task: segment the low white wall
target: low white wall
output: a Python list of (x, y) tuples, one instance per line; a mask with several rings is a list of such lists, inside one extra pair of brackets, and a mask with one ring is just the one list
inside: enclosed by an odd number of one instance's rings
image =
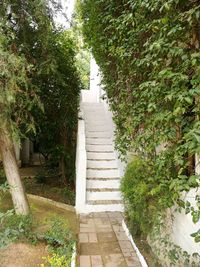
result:
[[(181, 213), (179, 212), (174, 212), (173, 215), (174, 217), (172, 225), (172, 234), (171, 234), (173, 242), (178, 245), (184, 250), (188, 252), (189, 254), (198, 253), (200, 252), (200, 243), (196, 243), (191, 235), (192, 233), (197, 232), (200, 228), (200, 221), (195, 224), (192, 220), (192, 218), (191, 214), (185, 214), (184, 209)], [(182, 199), (185, 201), (189, 201), (193, 207), (197, 209), (196, 204), (195, 198), (198, 194), (200, 197), (200, 188), (198, 189), (192, 189), (187, 193), (186, 193), (184, 198)]]
[(76, 205), (75, 203), (77, 213), (81, 213), (84, 209), (86, 202), (86, 176), (87, 158), (86, 154), (85, 137), (85, 123), (83, 119), (82, 120), (83, 116), (82, 112), (80, 112), (79, 117), (78, 126), (77, 141), (76, 160)]
[[(200, 228), (200, 221), (195, 224), (196, 223), (193, 223), (191, 214), (185, 214), (184, 209), (181, 213), (179, 212), (173, 212), (174, 218), (172, 226), (172, 238), (175, 244), (179, 245), (181, 247), (189, 253), (189, 254), (198, 253), (200, 252), (200, 243), (195, 243), (194, 238), (190, 236), (192, 233), (197, 232)], [(184, 194), (183, 195), (183, 200), (186, 201), (190, 202), (193, 207), (197, 210), (198, 209), (196, 201), (196, 196), (200, 196), (200, 186), (199, 188), (193, 189), (192, 189), (188, 192)], [(198, 155), (196, 155), (196, 174), (200, 174), (200, 160)]]

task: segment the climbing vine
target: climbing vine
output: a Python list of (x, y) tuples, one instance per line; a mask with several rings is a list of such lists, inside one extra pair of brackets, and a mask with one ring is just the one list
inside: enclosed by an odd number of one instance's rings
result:
[[(85, 0), (79, 2), (79, 11), (82, 16), (85, 39), (91, 48), (96, 60), (102, 71), (102, 83), (106, 90), (116, 125), (116, 146), (124, 156), (129, 151), (134, 151), (142, 158), (149, 161), (153, 167), (153, 187), (151, 191), (152, 196), (158, 201), (160, 207), (165, 208), (170, 207), (176, 203), (185, 208), (189, 204), (183, 203), (180, 197), (181, 193), (199, 185), (199, 177), (195, 172), (195, 155), (200, 154), (200, 106), (199, 102), (200, 92), (200, 6), (198, 0), (122, 0), (118, 1), (102, 0)], [(194, 224), (200, 219), (199, 205), (196, 210), (192, 213)], [(196, 243), (200, 241), (198, 231), (194, 236)], [(166, 195), (162, 193), (167, 191), (167, 200)]]

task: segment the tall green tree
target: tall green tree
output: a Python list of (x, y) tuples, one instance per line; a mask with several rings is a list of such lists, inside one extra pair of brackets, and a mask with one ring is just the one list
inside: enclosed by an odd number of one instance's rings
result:
[(32, 118), (28, 111), (30, 106), (34, 104), (36, 100), (34, 91), (29, 88), (28, 72), (30, 72), (30, 67), (27, 63), (24, 57), (18, 56), (12, 49), (2, 33), (0, 31), (0, 150), (6, 175), (10, 188), (14, 206), (17, 214), (28, 214), (29, 208), (22, 183), (20, 177), (15, 155), (13, 144), (13, 139), (19, 138), (19, 134), (18, 127), (22, 126), (28, 130), (32, 125)]
[(61, 31), (52, 34), (52, 37), (48, 45), (48, 52), (49, 58), (54, 64), (51, 69), (45, 69), (39, 74), (38, 85), (40, 87), (40, 91), (39, 95), (44, 106), (44, 113), (39, 112), (37, 115), (37, 122), (38, 132), (35, 139), (39, 145), (39, 152), (43, 154), (48, 161), (53, 162), (54, 166), (59, 165), (63, 183), (67, 183), (68, 178), (72, 177), (75, 164), (74, 161), (74, 154), (76, 134), (78, 101), (81, 84), (79, 74), (76, 65), (76, 46), (70, 31)]
[[(19, 139), (22, 135), (24, 136), (34, 129), (34, 120), (31, 112), (35, 106), (39, 103), (36, 88), (32, 82), (34, 74), (37, 70), (34, 67), (35, 63), (31, 55), (33, 46), (46, 39), (42, 38), (41, 29), (50, 25), (49, 18), (47, 11), (47, 1), (37, 1), (39, 12), (35, 9), (37, 7), (25, 1), (1, 1), (0, 20), (1, 29), (0, 34), (1, 86), (1, 94), (0, 139), (1, 144), (0, 149), (5, 171), (10, 188), (14, 206), (16, 213), (26, 215), (29, 211), (29, 207), (20, 177), (13, 146), (13, 140)], [(32, 43), (25, 41), (31, 39)], [(26, 8), (29, 8), (28, 12), (26, 12)], [(36, 41), (36, 34), (37, 38), (38, 43)]]
[[(73, 45), (72, 39), (55, 27), (49, 1), (43, 0), (30, 1), (16, 0), (12, 1), (6, 0), (1, 2), (0, 18), (1, 28), (1, 81), (1, 90), (0, 94), (1, 104), (0, 126), (1, 132), (0, 138), (1, 142), (1, 152), (7, 178), (10, 185), (14, 205), (17, 213), (28, 214), (28, 205), (23, 188), (15, 158), (13, 147), (13, 138), (30, 137), (36, 128), (39, 136), (42, 131), (45, 136), (51, 137), (56, 147), (67, 140), (67, 135), (71, 135), (70, 128), (73, 125), (69, 123), (71, 115), (76, 119), (79, 91), (80, 87), (79, 78), (75, 65), (75, 52)], [(66, 147), (62, 146), (64, 151)], [(54, 4), (53, 0), (50, 4)]]

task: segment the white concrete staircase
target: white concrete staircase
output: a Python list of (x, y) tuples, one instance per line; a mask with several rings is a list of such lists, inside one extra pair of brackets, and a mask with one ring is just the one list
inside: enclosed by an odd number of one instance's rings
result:
[(102, 103), (82, 103), (82, 107), (83, 115), (85, 123), (86, 145), (87, 161), (86, 184), (86, 204), (88, 212), (115, 211), (123, 211), (123, 206), (121, 198), (120, 189), (120, 176), (117, 162), (116, 157), (114, 152), (112, 127), (110, 122), (105, 111)]

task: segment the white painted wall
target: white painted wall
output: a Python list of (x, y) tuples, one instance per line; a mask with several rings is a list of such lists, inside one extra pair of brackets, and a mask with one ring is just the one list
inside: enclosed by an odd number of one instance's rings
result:
[[(193, 237), (191, 237), (191, 234), (199, 230), (200, 228), (200, 220), (198, 223), (194, 224), (192, 220), (192, 216), (189, 214), (185, 215), (184, 211), (180, 213), (178, 212), (174, 212), (174, 218), (172, 226), (172, 232), (171, 234), (173, 242), (178, 245), (191, 254), (196, 253), (200, 253), (200, 243), (195, 243)], [(197, 195), (200, 196), (200, 186), (199, 188), (193, 189), (183, 195), (183, 200), (185, 201), (189, 201), (193, 207), (197, 208), (195, 199)], [(196, 173), (200, 175), (200, 159), (198, 155), (196, 155)]]
[(78, 126), (77, 141), (76, 160), (76, 202), (75, 204), (77, 213), (81, 213), (85, 209), (86, 199), (86, 178), (87, 158), (86, 154), (85, 137), (85, 123), (83, 119), (82, 120), (83, 116), (82, 112), (80, 112), (79, 117)]

